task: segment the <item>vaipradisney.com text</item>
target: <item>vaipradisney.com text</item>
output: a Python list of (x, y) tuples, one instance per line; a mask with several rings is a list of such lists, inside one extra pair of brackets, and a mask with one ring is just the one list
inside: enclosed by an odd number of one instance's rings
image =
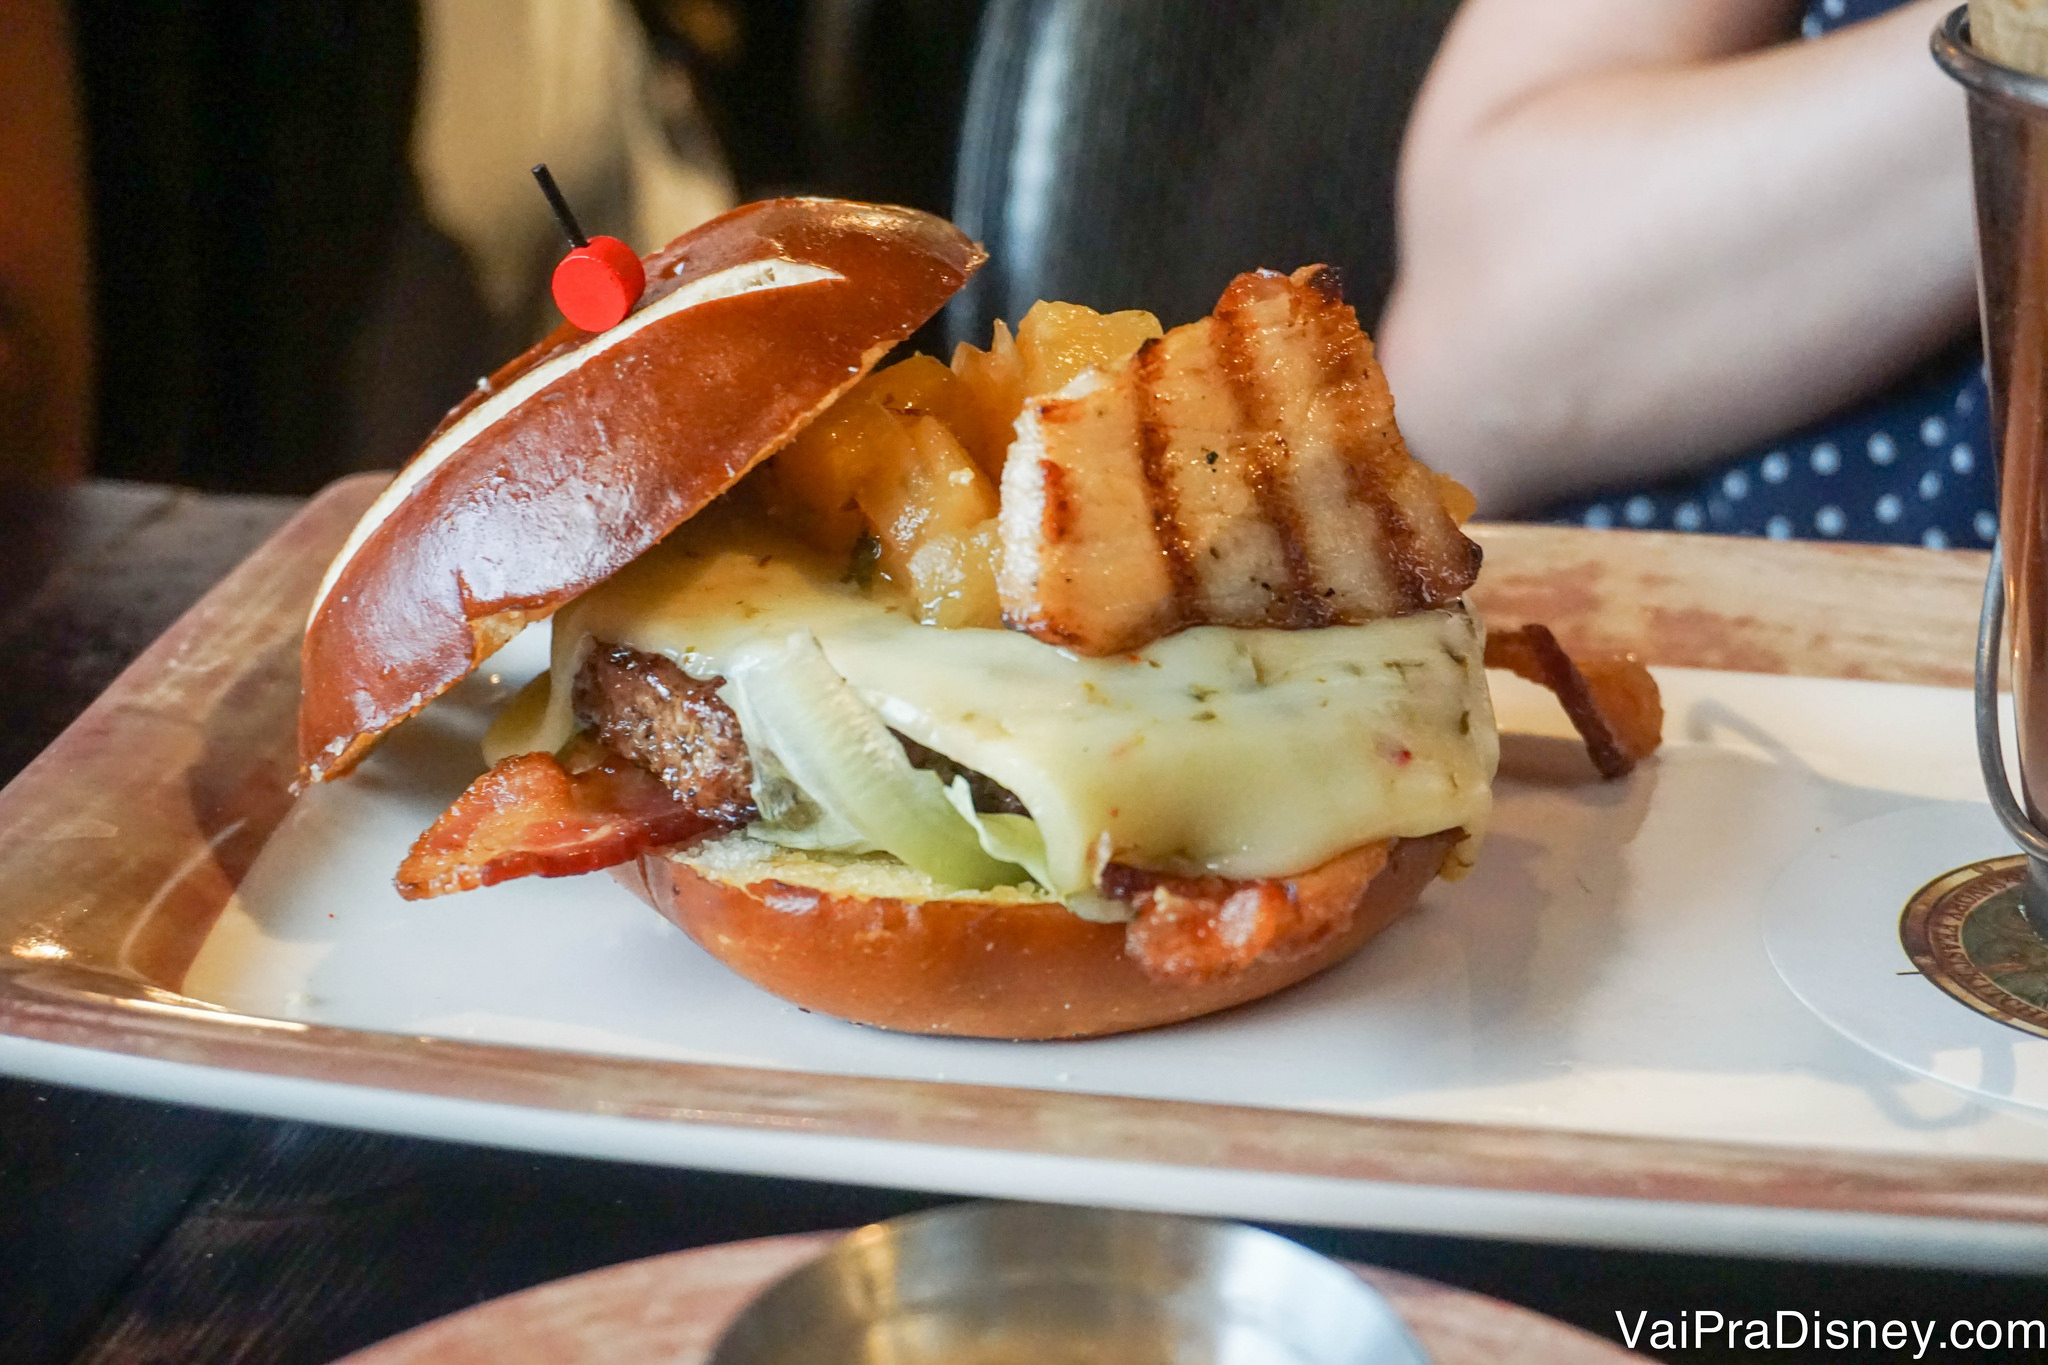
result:
[(2028, 1348), (2048, 1350), (2048, 1319), (1974, 1319), (1930, 1320), (1842, 1318), (1815, 1311), (1784, 1309), (1762, 1317), (1738, 1317), (1709, 1308), (1663, 1315), (1615, 1310), (1623, 1344), (1632, 1350), (1677, 1351), (1706, 1349), (1884, 1351), (1896, 1357), (1918, 1360), (1931, 1354)]

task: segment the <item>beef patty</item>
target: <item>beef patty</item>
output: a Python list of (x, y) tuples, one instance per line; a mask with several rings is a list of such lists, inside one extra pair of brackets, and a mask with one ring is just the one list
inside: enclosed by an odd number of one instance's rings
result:
[(699, 681), (688, 676), (668, 658), (594, 641), (571, 694), (576, 718), (602, 745), (656, 776), (679, 798), (706, 814), (737, 824), (753, 816), (752, 766), (736, 715), (715, 693), (721, 680)]

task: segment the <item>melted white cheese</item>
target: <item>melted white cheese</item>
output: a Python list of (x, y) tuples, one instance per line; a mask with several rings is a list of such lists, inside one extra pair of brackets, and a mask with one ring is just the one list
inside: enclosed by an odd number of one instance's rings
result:
[(1038, 821), (1055, 892), (1070, 896), (1088, 889), (1103, 855), (1141, 866), (1244, 878), (1299, 873), (1363, 842), (1461, 827), (1476, 837), (1487, 823), (1498, 745), (1484, 676), (1481, 628), (1462, 608), (1372, 623), (1302, 631), (1193, 628), (1117, 658), (1084, 659), (1012, 631), (921, 626), (903, 603), (857, 590), (807, 550), (750, 528), (739, 532), (703, 518), (555, 617), (555, 663), (548, 711), (497, 742), (502, 749), (558, 747), (571, 734), (570, 687), (589, 638), (669, 656), (694, 678), (730, 677), (809, 630), (830, 662), (893, 729), (1007, 786)]

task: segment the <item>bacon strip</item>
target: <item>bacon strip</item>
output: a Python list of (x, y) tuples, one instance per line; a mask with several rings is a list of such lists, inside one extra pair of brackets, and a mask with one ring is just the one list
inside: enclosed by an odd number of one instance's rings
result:
[(1349, 927), (1364, 890), (1388, 864), (1392, 841), (1381, 841), (1354, 848), (1308, 872), (1289, 878), (1234, 880), (1218, 877), (1177, 877), (1110, 862), (1097, 879), (1103, 893), (1134, 905), (1137, 914), (1126, 930), (1125, 949), (1153, 979), (1197, 985), (1241, 970), (1263, 956), (1279, 962), (1305, 955)]
[(590, 755), (593, 764), (571, 773), (552, 753), (528, 753), (503, 760), (474, 782), (415, 844), (396, 876), (401, 896), (411, 901), (478, 888), (529, 875), (552, 877), (575, 875), (627, 862), (646, 849), (688, 842), (732, 824), (674, 795), (653, 775), (617, 755)]
[(1663, 715), (1660, 691), (1648, 669), (1629, 654), (1613, 654), (1573, 660), (1546, 626), (1531, 624), (1514, 631), (1488, 631), (1484, 665), (1508, 670), (1555, 693), (1586, 745), (1589, 755), (1602, 778), (1615, 779), (1625, 775), (1660, 746)]

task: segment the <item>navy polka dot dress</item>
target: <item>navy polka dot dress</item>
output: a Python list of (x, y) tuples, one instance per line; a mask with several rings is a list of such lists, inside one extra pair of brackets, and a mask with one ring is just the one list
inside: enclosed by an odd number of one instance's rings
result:
[[(1988, 547), (1996, 533), (1996, 482), (1985, 381), (1979, 348), (1973, 339), (1932, 361), (1879, 397), (1712, 469), (1654, 486), (1627, 488), (1554, 506), (1542, 519), (1597, 528), (1615, 527), (1920, 544), (1932, 548)], [(1809, 38), (1894, 7), (1898, 0), (1813, 0), (1801, 30)]]

